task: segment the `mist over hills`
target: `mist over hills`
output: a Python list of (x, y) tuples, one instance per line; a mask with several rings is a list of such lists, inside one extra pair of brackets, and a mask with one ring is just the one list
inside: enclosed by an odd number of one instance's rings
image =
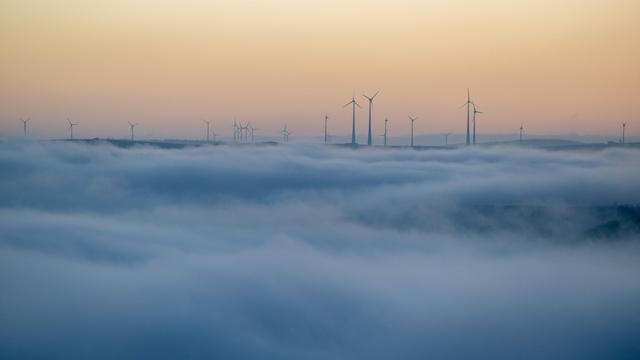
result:
[(0, 146), (0, 353), (3, 358), (323, 358), (467, 358), (479, 356), (497, 358), (634, 358), (640, 355), (636, 334), (640, 321), (640, 261), (640, 149), (614, 146), (598, 151), (549, 151), (523, 146), (489, 146), (421, 151), (399, 148), (358, 149), (296, 142), (281, 146), (190, 146), (163, 149), (141, 143), (129, 148), (104, 142), (3, 141)]

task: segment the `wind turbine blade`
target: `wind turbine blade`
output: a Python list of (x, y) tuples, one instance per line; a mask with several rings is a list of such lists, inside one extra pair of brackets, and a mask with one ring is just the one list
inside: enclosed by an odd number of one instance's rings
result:
[(352, 104), (353, 102), (353, 100), (349, 102), (343, 106), (343, 108), (348, 106)]

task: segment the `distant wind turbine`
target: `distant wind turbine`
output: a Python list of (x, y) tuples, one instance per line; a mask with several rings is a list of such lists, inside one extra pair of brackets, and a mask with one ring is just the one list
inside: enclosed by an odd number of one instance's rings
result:
[(385, 122), (383, 137), (383, 145), (386, 146), (387, 146), (388, 127), (388, 118), (385, 117), (385, 119), (384, 124)]
[(410, 116), (408, 116), (411, 122), (411, 139), (410, 146), (413, 147), (414, 145), (414, 122), (418, 119)]
[(344, 105), (343, 107), (348, 107), (346, 106), (352, 105), (352, 139), (351, 141), (352, 145), (356, 145), (356, 137), (355, 116), (355, 108), (356, 106), (360, 108), (362, 107), (356, 102), (355, 97), (356, 96), (353, 96), (351, 101)]
[(625, 134), (627, 122), (623, 122), (622, 125), (622, 143), (624, 146), (625, 142)]
[(483, 114), (483, 112), (479, 111), (477, 105), (473, 102), (472, 101), (473, 111), (473, 145), (477, 144), (476, 143), (476, 115), (479, 114)]
[(69, 120), (71, 119), (67, 119), (68, 123), (69, 123), (70, 137), (69, 139), (72, 140), (74, 139), (73, 134), (73, 127), (79, 125), (78, 123), (73, 123)]
[(242, 123), (239, 124), (240, 128), (240, 138), (241, 142), (246, 143), (248, 143), (249, 131), (249, 127), (250, 123), (248, 122), (244, 125), (242, 125)]
[(370, 97), (366, 95), (362, 95), (368, 100), (369, 104), (368, 109), (369, 110), (368, 115), (368, 141), (367, 143), (370, 147), (372, 144), (372, 111), (373, 101), (375, 98), (379, 93), (379, 91), (374, 94), (374, 95)]
[(287, 143), (289, 139), (289, 135), (292, 133), (288, 130), (287, 125), (286, 123), (281, 133), (283, 136), (283, 142)]
[(259, 128), (254, 128), (249, 122), (248, 126), (250, 134), (251, 142), (251, 143), (255, 143), (254, 136), (254, 132), (260, 130)]
[(25, 119), (21, 118), (20, 119), (20, 120), (23, 124), (23, 130), (24, 136), (26, 139), (27, 135), (27, 124), (30, 120), (30, 118)]
[(128, 122), (130, 126), (130, 132), (131, 140), (133, 143), (134, 139), (134, 129), (138, 124), (136, 123)]
[(329, 118), (327, 113), (325, 113), (324, 124), (324, 143), (327, 144), (328, 140), (328, 120)]
[(441, 135), (444, 137), (445, 141), (445, 145), (448, 145), (448, 137), (452, 134), (450, 133), (442, 133)]
[(203, 120), (203, 121), (206, 125), (206, 139), (207, 143), (210, 142), (210, 128), (211, 120)]
[(238, 142), (239, 136), (239, 128), (236, 120), (234, 117), (233, 130), (234, 130), (233, 137), (233, 141), (234, 143)]
[(519, 129), (520, 132), (519, 137), (519, 141), (521, 145), (523, 141), (523, 129), (524, 131), (523, 123), (521, 123), (521, 125)]
[(472, 103), (470, 95), (470, 91), (471, 90), (467, 89), (467, 101), (459, 108), (467, 107), (467, 113), (466, 134), (466, 146), (470, 145), (470, 107)]

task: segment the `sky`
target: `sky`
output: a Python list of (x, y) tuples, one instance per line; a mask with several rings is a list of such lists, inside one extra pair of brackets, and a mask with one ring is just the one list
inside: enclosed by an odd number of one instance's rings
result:
[(217, 146), (169, 150), (140, 147), (128, 149), (72, 142), (2, 141), (0, 147), (0, 357), (4, 359), (174, 359), (178, 358), (287, 359), (458, 359), (462, 358), (633, 359), (639, 358), (638, 333), (640, 322), (640, 238), (640, 160), (635, 149), (614, 148), (597, 152), (553, 152), (517, 147), (419, 151), (375, 148), (364, 151), (297, 143), (286, 146), (248, 147)]
[[(629, 121), (628, 134), (638, 134), (640, 122), (635, 108), (640, 87), (640, 5), (637, 0), (483, 1), (361, 0), (160, 1), (3, 0), (0, 5), (0, 133), (5, 136), (20, 134), (19, 117), (31, 117), (34, 137), (66, 137), (66, 117), (80, 123), (78, 137), (127, 137), (129, 121), (139, 122), (138, 135), (145, 137), (202, 137), (202, 118), (214, 120), (219, 133), (230, 133), (233, 118), (251, 122), (265, 133), (277, 133), (286, 122), (296, 135), (321, 135), (325, 111), (329, 113), (331, 133), (344, 134), (350, 130), (350, 110), (341, 107), (355, 94), (364, 107), (362, 95), (381, 91), (374, 108), (374, 131), (381, 134), (383, 117), (388, 116), (397, 133), (409, 133), (408, 115), (417, 116), (417, 133), (464, 132), (465, 112), (458, 107), (465, 101), (466, 89), (471, 87), (473, 98), (485, 113), (478, 119), (480, 132), (514, 133), (523, 121), (530, 133), (618, 134), (621, 121)], [(359, 133), (365, 134), (366, 112), (358, 111)]]

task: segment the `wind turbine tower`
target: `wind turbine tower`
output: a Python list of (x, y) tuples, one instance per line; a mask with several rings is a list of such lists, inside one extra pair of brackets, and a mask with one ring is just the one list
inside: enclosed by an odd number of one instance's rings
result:
[(348, 107), (346, 106), (352, 105), (352, 136), (351, 143), (352, 145), (356, 145), (356, 137), (355, 116), (355, 109), (357, 105), (360, 109), (361, 107), (355, 100), (355, 96), (353, 96), (351, 101), (343, 106), (344, 107)]
[(519, 129), (520, 133), (519, 134), (519, 141), (521, 145), (523, 141), (523, 129), (524, 131), (523, 123), (521, 123), (521, 125)]
[(418, 119), (410, 116), (408, 118), (410, 119), (411, 123), (411, 137), (410, 146), (413, 147), (414, 147), (414, 122)]
[(622, 125), (622, 143), (624, 146), (625, 142), (625, 135), (627, 122), (623, 122)]
[(328, 114), (325, 113), (324, 124), (324, 143), (327, 144), (328, 140), (328, 118), (329, 120)]
[(473, 110), (473, 145), (476, 145), (476, 115), (478, 114), (482, 114), (482, 112), (478, 110), (478, 109), (475, 103), (472, 102)]
[(73, 127), (79, 125), (78, 123), (73, 123), (69, 120), (71, 119), (67, 119), (68, 123), (69, 123), (70, 137), (69, 139), (72, 140), (74, 139), (73, 134)]
[(388, 128), (388, 118), (385, 118), (385, 122), (383, 138), (384, 140), (383, 142), (384, 146), (387, 146), (387, 142)]
[(251, 142), (251, 143), (255, 143), (254, 136), (254, 132), (260, 130), (259, 128), (254, 128), (249, 122), (248, 126), (250, 134)]
[(287, 143), (289, 139), (289, 135), (291, 134), (288, 129), (287, 126), (287, 124), (286, 123), (281, 133), (283, 136), (283, 142)]
[(236, 143), (237, 143), (239, 136), (239, 130), (237, 122), (235, 118), (234, 117), (233, 129), (234, 133), (233, 134), (233, 142)]
[(134, 130), (135, 126), (139, 125), (136, 123), (134, 123), (128, 122), (130, 126), (130, 133), (132, 143), (134, 140)]
[(442, 133), (441, 135), (444, 137), (445, 141), (445, 146), (448, 145), (448, 137), (452, 134), (450, 133)]
[(211, 121), (209, 120), (203, 120), (203, 121), (206, 125), (206, 139), (207, 143), (210, 142), (210, 127)]
[(244, 125), (243, 126), (241, 122), (239, 125), (240, 127), (240, 141), (243, 143), (248, 143), (249, 129), (250, 122)]
[(470, 109), (472, 102), (470, 96), (470, 91), (471, 90), (467, 89), (467, 101), (460, 108), (464, 107), (465, 105), (467, 108), (467, 114), (466, 133), (466, 146), (470, 145)]
[(20, 119), (20, 120), (23, 124), (23, 130), (24, 136), (26, 139), (27, 135), (27, 124), (30, 120), (30, 118), (25, 119), (21, 118)]
[(368, 141), (367, 143), (370, 147), (372, 144), (372, 111), (373, 101), (375, 98), (379, 93), (379, 91), (378, 91), (371, 97), (364, 95), (363, 96), (368, 100), (369, 104), (368, 111), (369, 109), (368, 118)]

